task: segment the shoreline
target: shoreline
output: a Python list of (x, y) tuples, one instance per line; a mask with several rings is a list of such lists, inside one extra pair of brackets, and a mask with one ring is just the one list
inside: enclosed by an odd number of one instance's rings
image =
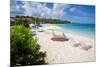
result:
[(68, 33), (74, 35), (78, 35), (84, 37), (91, 38), (95, 38), (95, 33), (94, 35), (92, 34), (93, 35), (86, 34), (79, 32), (81, 33), (77, 32), (75, 32), (69, 31), (67, 28), (65, 32), (60, 30), (61, 32)]
[[(85, 37), (92, 38), (94, 39), (95, 37), (95, 33), (90, 35), (91, 34), (87, 34), (79, 32), (70, 31), (70, 29), (66, 29), (66, 30), (62, 28), (54, 31), (57, 31), (65, 33), (69, 33), (73, 35), (77, 35)], [(53, 26), (60, 27), (54, 24), (41, 24), (43, 25), (43, 29), (44, 28), (48, 26)]]
[(95, 33), (94, 32), (96, 31), (92, 32), (94, 31), (89, 32), (85, 31), (75, 31), (71, 29), (67, 28), (61, 28), (60, 31), (62, 32), (69, 33), (82, 36), (91, 38), (95, 38)]

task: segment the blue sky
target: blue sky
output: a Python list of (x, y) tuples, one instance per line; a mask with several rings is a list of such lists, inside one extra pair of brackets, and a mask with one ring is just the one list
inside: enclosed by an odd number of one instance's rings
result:
[(10, 7), (11, 5), (10, 12), (11, 16), (15, 16), (17, 15), (24, 16), (22, 15), (27, 16), (33, 16), (43, 18), (52, 18), (61, 19), (68, 20), (74, 23), (74, 22), (88, 24), (94, 24), (95, 22), (95, 6), (91, 5), (92, 6), (88, 5), (79, 5), (71, 4), (57, 3), (46, 3), (40, 2), (26, 1), (16, 1), (12, 0), (11, 3)]

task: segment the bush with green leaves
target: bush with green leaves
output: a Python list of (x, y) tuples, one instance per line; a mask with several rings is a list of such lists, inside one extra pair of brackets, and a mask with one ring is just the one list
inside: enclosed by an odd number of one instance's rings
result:
[(45, 64), (46, 62), (45, 63), (46, 52), (41, 52), (40, 50), (40, 46), (37, 41), (38, 41), (36, 38), (31, 35), (31, 33), (30, 29), (23, 26), (21, 25), (17, 25), (19, 26), (15, 26), (11, 28), (11, 36), (10, 34), (11, 40), (11, 66), (14, 66), (21, 65), (19, 66), (32, 65)]

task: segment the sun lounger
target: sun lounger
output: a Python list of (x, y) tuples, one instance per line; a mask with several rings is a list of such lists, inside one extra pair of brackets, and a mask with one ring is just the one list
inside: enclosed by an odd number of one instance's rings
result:
[(52, 36), (51, 40), (56, 41), (68, 41), (69, 39), (65, 36), (64, 32), (63, 35), (56, 35), (53, 31), (53, 38)]
[(76, 41), (73, 45), (73, 47), (78, 47), (84, 50), (88, 50), (92, 48), (92, 45), (86, 45), (85, 43), (78, 41)]
[(72, 47), (78, 47), (82, 45), (82, 42), (76, 40), (72, 38), (71, 37), (69, 42), (71, 43)]
[(88, 50), (92, 48), (92, 45), (83, 45), (81, 48), (84, 50)]
[(38, 32), (44, 32), (44, 30), (38, 30)]
[(77, 42), (78, 43), (73, 44), (73, 47), (77, 47), (81, 46), (81, 43)]

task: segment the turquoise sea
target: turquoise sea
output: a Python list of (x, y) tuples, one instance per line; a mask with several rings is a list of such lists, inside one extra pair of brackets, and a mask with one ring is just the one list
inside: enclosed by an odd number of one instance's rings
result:
[(67, 33), (68, 32), (73, 33), (79, 35), (91, 37), (95, 37), (95, 24), (54, 24), (59, 27), (60, 27), (60, 31), (66, 32)]

